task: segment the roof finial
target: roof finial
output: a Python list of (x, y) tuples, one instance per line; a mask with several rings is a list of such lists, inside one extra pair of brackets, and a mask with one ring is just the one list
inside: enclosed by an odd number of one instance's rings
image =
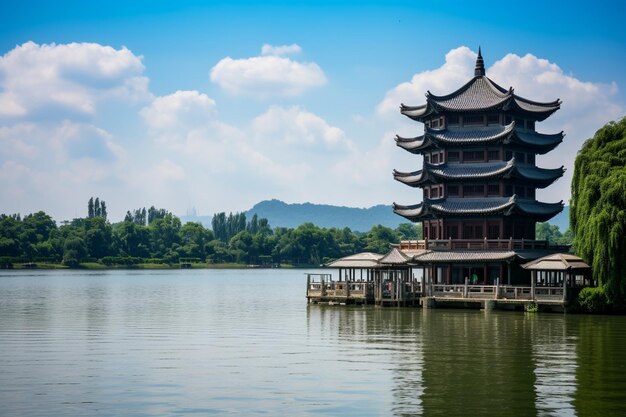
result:
[(477, 57), (475, 69), (475, 76), (485, 76), (485, 72), (484, 63), (481, 53), (481, 47), (479, 46), (478, 56)]

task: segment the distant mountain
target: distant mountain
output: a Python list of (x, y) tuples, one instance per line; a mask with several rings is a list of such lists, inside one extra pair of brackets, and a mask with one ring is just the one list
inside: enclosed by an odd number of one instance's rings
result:
[(569, 229), (569, 216), (570, 206), (566, 205), (561, 213), (560, 213), (552, 219), (547, 222), (553, 225), (557, 225), (562, 233), (563, 233)]
[(383, 205), (378, 205), (368, 208), (357, 208), (309, 203), (297, 204), (290, 204), (274, 199), (260, 202), (253, 206), (246, 214), (249, 220), (255, 213), (260, 218), (267, 218), (271, 227), (281, 227), (294, 228), (306, 222), (310, 222), (320, 227), (328, 228), (333, 227), (340, 228), (349, 227), (352, 231), (368, 232), (372, 226), (379, 224), (395, 229), (399, 224), (406, 222), (403, 218), (393, 213), (391, 206)]
[[(271, 227), (280, 227), (295, 228), (306, 222), (310, 222), (320, 227), (332, 227), (341, 228), (348, 227), (354, 231), (367, 232), (375, 225), (380, 224), (387, 227), (396, 228), (400, 224), (408, 221), (393, 213), (391, 206), (379, 205), (368, 208), (358, 208), (308, 203), (296, 204), (290, 204), (274, 199), (259, 202), (246, 212), (246, 216), (249, 221), (255, 213), (260, 218), (267, 218)], [(550, 224), (557, 225), (563, 234), (569, 227), (569, 206), (565, 206), (562, 212), (549, 221)], [(211, 216), (200, 216), (192, 214), (180, 217), (181, 222), (201, 222), (207, 229), (211, 227)]]

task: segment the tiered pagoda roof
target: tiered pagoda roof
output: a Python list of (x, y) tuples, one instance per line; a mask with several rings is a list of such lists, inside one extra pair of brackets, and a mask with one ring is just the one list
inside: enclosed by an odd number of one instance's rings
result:
[(393, 209), (395, 213), (411, 221), (420, 221), (426, 219), (438, 218), (450, 216), (457, 217), (472, 216), (470, 217), (495, 215), (508, 216), (514, 215), (530, 217), (536, 221), (546, 221), (563, 210), (563, 202), (553, 203), (544, 203), (529, 199), (522, 199), (514, 195), (510, 197), (466, 198), (452, 198), (430, 199), (425, 198), (423, 202), (419, 204), (406, 206), (393, 203)]
[(563, 132), (555, 134), (544, 134), (526, 130), (516, 129), (514, 120), (511, 124), (468, 128), (450, 128), (438, 129), (426, 127), (424, 135), (411, 138), (396, 136), (396, 145), (412, 153), (418, 154), (433, 148), (443, 148), (451, 146), (466, 145), (470, 144), (475, 145), (495, 144), (499, 143), (508, 144), (517, 144), (532, 150), (539, 154), (545, 154), (560, 144), (563, 140), (564, 136)]
[(436, 183), (448, 181), (467, 180), (488, 180), (518, 178), (522, 179), (539, 188), (544, 188), (563, 175), (564, 171), (563, 166), (556, 169), (547, 169), (539, 168), (533, 165), (518, 163), (514, 157), (510, 160), (484, 163), (452, 163), (432, 164), (424, 161), (424, 170), (406, 173), (394, 170), (394, 178), (398, 181), (413, 187), (419, 187), (428, 183)]
[(418, 106), (411, 106), (401, 105), (401, 113), (415, 120), (423, 122), (439, 112), (462, 113), (493, 111), (509, 112), (526, 116), (538, 121), (543, 121), (553, 113), (560, 108), (561, 101), (558, 99), (552, 102), (538, 102), (526, 99), (515, 94), (513, 88), (505, 89), (487, 77), (483, 74), (477, 75), (463, 86), (451, 94), (440, 96), (435, 95), (428, 91), (426, 95), (426, 104)]

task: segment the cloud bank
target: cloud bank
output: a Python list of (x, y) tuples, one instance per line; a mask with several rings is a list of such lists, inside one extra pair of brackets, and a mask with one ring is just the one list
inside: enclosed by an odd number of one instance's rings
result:
[(275, 96), (297, 96), (313, 88), (325, 85), (327, 81), (325, 74), (316, 63), (298, 62), (281, 55), (300, 52), (301, 48), (296, 44), (285, 46), (272, 46), (267, 44), (263, 46), (261, 56), (239, 59), (228, 57), (222, 59), (210, 70), (210, 79), (226, 92), (236, 96), (253, 96), (263, 98)]

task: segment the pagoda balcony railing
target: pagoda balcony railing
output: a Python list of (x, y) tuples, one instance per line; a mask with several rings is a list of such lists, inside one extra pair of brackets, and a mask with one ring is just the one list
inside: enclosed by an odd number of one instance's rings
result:
[(399, 250), (435, 250), (439, 251), (446, 250), (461, 250), (494, 251), (525, 250), (546, 249), (550, 246), (547, 240), (510, 239), (488, 239), (439, 239), (433, 240), (429, 239), (419, 240), (409, 240), (401, 241), (399, 245)]

